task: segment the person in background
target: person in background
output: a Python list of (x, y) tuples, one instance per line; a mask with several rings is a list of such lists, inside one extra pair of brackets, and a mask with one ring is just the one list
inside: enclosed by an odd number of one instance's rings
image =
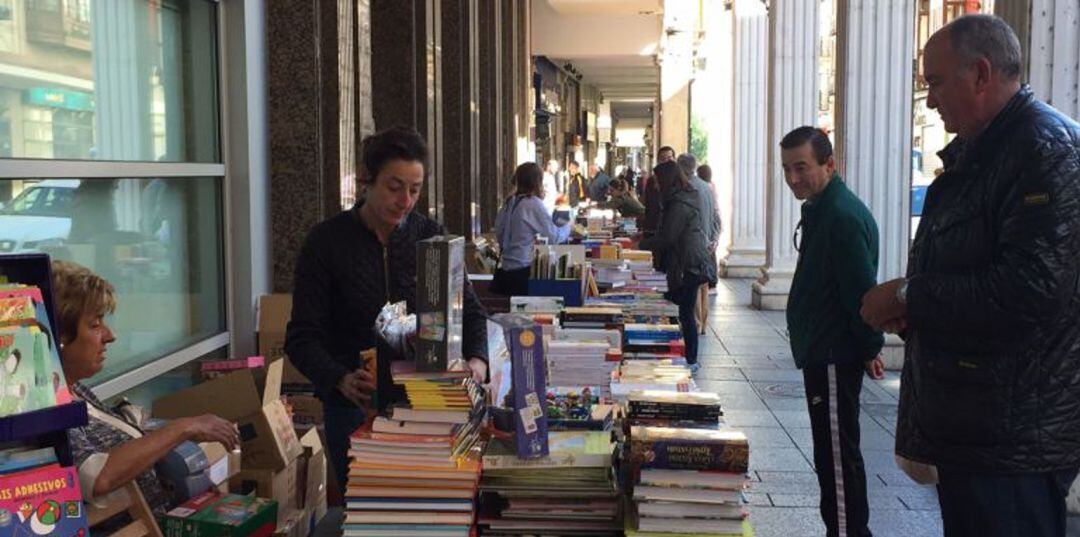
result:
[(668, 146), (664, 146), (659, 149), (657, 156), (657, 163), (660, 164), (671, 161), (675, 161), (676, 157), (676, 152), (672, 147)]
[[(719, 223), (721, 216), (718, 196), (716, 184), (712, 179), (712, 172), (711, 167), (707, 164), (703, 164), (697, 167), (697, 176), (705, 182), (711, 191), (712, 199), (714, 203), (714, 210)], [(708, 294), (715, 294), (716, 282), (708, 284)], [(714, 245), (712, 250), (714, 262), (718, 262), (716, 255), (718, 245)], [(706, 309), (703, 315), (707, 315), (707, 297), (704, 297), (702, 303)]]
[(549, 213), (553, 212), (558, 203), (558, 199), (561, 192), (558, 178), (560, 165), (558, 160), (552, 159), (548, 162), (543, 174), (543, 200), (545, 207)]
[(927, 106), (941, 113), (945, 130), (957, 136), (940, 154), (945, 168), (927, 190), (919, 231), (910, 250), (906, 277), (888, 281), (868, 291), (862, 300), (862, 317), (872, 326), (899, 334), (906, 340), (895, 445), (899, 457), (936, 468), (938, 498), (946, 537), (1065, 536), (1067, 531), (1066, 495), (1080, 468), (1080, 124), (1035, 97), (1031, 88), (1022, 83), (1022, 53), (1018, 37), (1004, 20), (988, 15), (967, 15), (954, 20), (930, 37), (925, 49), (923, 72), (929, 88)]
[(154, 465), (184, 441), (219, 442), (230, 450), (239, 445), (240, 435), (235, 424), (213, 415), (175, 419), (154, 431), (144, 431), (141, 426), (109, 408), (83, 383), (101, 371), (107, 359), (108, 346), (117, 339), (105, 320), (116, 308), (115, 290), (109, 282), (84, 267), (64, 261), (53, 261), (52, 266), (52, 291), (56, 308), (56, 320), (59, 333), (61, 365), (72, 396), (86, 402), (89, 419), (88, 424), (69, 430), (69, 438), (84, 500), (100, 505), (124, 499), (111, 495), (134, 479), (153, 512), (163, 514), (170, 506), (170, 496), (154, 470)]
[(878, 228), (869, 210), (848, 188), (836, 172), (832, 146), (825, 132), (812, 127), (800, 127), (787, 134), (780, 143), (782, 164), (786, 182), (796, 198), (802, 202), (800, 223), (801, 241), (797, 240), (798, 259), (786, 309), (791, 350), (797, 367), (802, 370), (813, 439), (813, 455), (820, 491), (819, 509), (829, 536), (870, 536), (865, 468), (860, 449), (860, 397), (864, 371), (874, 379), (883, 379), (883, 364), (879, 354), (884, 342), (882, 334), (864, 323), (858, 314), (862, 294), (875, 285), (878, 266)]
[[(362, 164), (359, 179), (363, 195), (354, 206), (316, 225), (308, 235), (298, 255), (295, 269), (292, 314), (286, 330), (285, 352), (296, 368), (315, 384), (316, 393), (323, 403), (327, 450), (338, 486), (344, 491), (348, 466), (349, 436), (365, 422), (366, 413), (383, 409), (371, 407), (371, 393), (377, 392), (381, 408), (402, 399), (404, 394), (393, 386), (390, 362), (401, 358), (377, 337), (374, 326), (376, 317), (387, 302), (406, 301), (410, 312), (416, 312), (417, 269), (416, 242), (446, 233), (445, 227), (414, 210), (425, 183), (429, 156), (425, 141), (413, 128), (394, 127), (369, 136), (362, 141)], [(462, 275), (464, 296), (462, 351), (475, 380), (482, 383), (487, 380), (487, 347), (486, 312), (475, 295), (466, 273)], [(377, 347), (377, 378), (373, 378), (361, 367), (360, 352)]]
[(610, 177), (605, 173), (595, 164), (589, 164), (589, 171), (591, 179), (589, 186), (589, 199), (601, 201), (607, 198), (608, 189), (611, 181)]
[(623, 217), (639, 217), (645, 215), (645, 207), (636, 197), (633, 192), (622, 179), (616, 179), (611, 182), (610, 189), (610, 199), (602, 205), (603, 207), (615, 210)]
[(568, 166), (569, 177), (567, 181), (567, 190), (568, 202), (571, 207), (576, 208), (580, 205), (588, 201), (588, 195), (586, 187), (586, 181), (584, 177), (580, 172), (579, 162), (572, 160)]
[(669, 289), (665, 297), (679, 306), (679, 317), (686, 348), (686, 359), (693, 372), (697, 373), (698, 333), (694, 312), (698, 287), (703, 283), (715, 279), (717, 267), (708, 258), (708, 228), (710, 221), (708, 215), (702, 212), (697, 192), (675, 162), (668, 161), (655, 168), (653, 177), (663, 192), (663, 220), (655, 236), (641, 240), (640, 247), (652, 251), (657, 268), (665, 272)]
[(644, 237), (649, 237), (656, 233), (661, 223), (663, 209), (662, 192), (657, 178), (654, 174), (647, 177), (643, 177), (642, 182), (645, 186), (643, 198), (643, 203), (645, 210), (639, 226)]
[[(694, 155), (687, 153), (679, 156), (677, 162), (681, 170), (690, 180), (691, 185), (697, 193), (702, 214), (708, 218), (708, 233), (709, 255), (715, 265), (715, 252), (718, 244), (721, 226), (719, 215), (715, 208), (716, 202), (709, 184), (697, 176), (697, 161)], [(718, 280), (714, 277), (707, 282), (703, 282), (698, 292), (695, 309), (695, 314), (697, 318), (697, 326), (703, 335), (706, 331), (706, 325), (708, 317), (709, 305), (708, 299), (709, 287), (716, 284)]]
[(495, 234), (500, 246), (501, 258), (492, 283), (492, 292), (510, 296), (528, 296), (528, 279), (536, 235), (546, 237), (550, 245), (562, 243), (568, 239), (571, 227), (569, 221), (556, 223), (542, 203), (543, 190), (541, 169), (534, 163), (523, 163), (514, 172), (515, 194), (506, 200), (495, 220)]

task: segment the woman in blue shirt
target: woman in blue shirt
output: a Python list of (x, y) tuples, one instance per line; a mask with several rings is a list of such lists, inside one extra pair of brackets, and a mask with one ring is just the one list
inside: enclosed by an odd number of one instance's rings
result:
[(518, 166), (512, 179), (516, 189), (515, 194), (506, 200), (495, 221), (495, 231), (501, 250), (500, 265), (495, 274), (491, 289), (495, 293), (514, 296), (527, 296), (527, 284), (534, 242), (537, 235), (546, 237), (550, 245), (566, 242), (570, 232), (569, 222), (556, 223), (543, 203), (543, 172), (537, 164), (528, 162)]

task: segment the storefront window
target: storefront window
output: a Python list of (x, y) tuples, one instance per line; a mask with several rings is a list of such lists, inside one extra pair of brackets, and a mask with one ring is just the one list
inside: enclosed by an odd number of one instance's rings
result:
[[(18, 93), (11, 112), (15, 121), (26, 123), (59, 121), (58, 125), (34, 125), (33, 129), (13, 131), (12, 157), (164, 162), (220, 162), (219, 138), (216, 3), (206, 0), (185, 2), (86, 0), (25, 0), (21, 18), (14, 16), (11, 0), (0, 0), (0, 51), (0, 90)], [(46, 141), (41, 131), (56, 130), (56, 135)], [(50, 119), (37, 108), (55, 111)]]
[(116, 288), (118, 309), (109, 322), (117, 336), (103, 372), (92, 379), (101, 383), (179, 349), (225, 331), (222, 226), (220, 182), (217, 178), (157, 178), (153, 179), (52, 179), (30, 184), (0, 211), (0, 252), (46, 252), (56, 259), (68, 260), (87, 267), (109, 280)]

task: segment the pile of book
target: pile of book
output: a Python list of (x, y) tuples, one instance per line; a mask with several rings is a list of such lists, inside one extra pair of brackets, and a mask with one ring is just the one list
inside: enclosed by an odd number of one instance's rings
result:
[(723, 414), (718, 394), (710, 392), (690, 392), (684, 393), (665, 391), (646, 390), (631, 392), (628, 398), (627, 409), (627, 419), (631, 425), (678, 427), (695, 428), (718, 428)]
[(681, 358), (677, 360), (672, 359), (654, 360), (624, 360), (613, 375), (610, 386), (612, 398), (618, 401), (625, 401), (632, 392), (648, 390), (676, 392), (696, 392), (697, 388), (689, 368), (685, 363), (685, 359)]
[(379, 417), (352, 435), (349, 454), (351, 458), (346, 494), (344, 537), (373, 537), (386, 535), (447, 536), (470, 536), (476, 514), (474, 501), (480, 472), (481, 441), (480, 430), (484, 413), (483, 398), (469, 372), (422, 373), (394, 371), (394, 380), (405, 387), (409, 405), (392, 407), (390, 417)]
[(607, 431), (612, 429), (615, 416), (615, 405), (604, 403), (601, 394), (608, 388), (599, 386), (569, 386), (565, 387), (548, 387), (547, 392), (545, 409), (549, 431), (584, 430)]
[(546, 354), (547, 368), (547, 383), (556, 386), (566, 386), (587, 385), (602, 386), (605, 396), (612, 373), (622, 360), (620, 331), (612, 329), (597, 329), (564, 328), (554, 332), (553, 337), (547, 344)]
[(749, 444), (744, 433), (729, 429), (713, 429), (631, 426), (628, 457), (634, 484), (632, 513), (626, 519), (626, 537), (663, 537), (681, 535), (736, 536), (752, 535), (743, 492), (746, 486), (749, 457)]
[(625, 343), (623, 347), (624, 357), (629, 360), (645, 359), (649, 360), (666, 359), (677, 360), (685, 357), (685, 343), (682, 338), (681, 330), (679, 324), (650, 324), (630, 323), (625, 325), (624, 333)]
[(668, 291), (667, 277), (665, 273), (648, 268), (649, 269), (632, 269), (633, 281), (636, 287), (653, 289), (659, 292), (664, 292)]
[(537, 535), (620, 535), (622, 528), (619, 491), (612, 471), (612, 456), (615, 446), (611, 440), (611, 433), (606, 431), (551, 431), (548, 438), (549, 456), (533, 459), (519, 459), (512, 440), (494, 439), (489, 443), (483, 457), (483, 474), (480, 485), (480, 513), (478, 523), (484, 536)]
[(664, 298), (663, 294), (650, 289), (646, 290), (625, 288), (618, 291), (603, 293), (595, 297), (589, 297), (586, 301), (586, 306), (616, 306), (621, 307), (627, 322), (653, 324), (678, 324), (678, 306)]
[(623, 309), (616, 307), (601, 307), (590, 306), (586, 307), (566, 307), (562, 313), (561, 324), (562, 328), (621, 328), (623, 324)]

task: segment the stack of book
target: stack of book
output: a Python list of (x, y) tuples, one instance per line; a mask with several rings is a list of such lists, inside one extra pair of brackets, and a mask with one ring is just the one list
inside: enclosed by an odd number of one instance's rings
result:
[(626, 401), (632, 392), (648, 390), (676, 392), (697, 392), (697, 387), (692, 377), (690, 369), (686, 365), (684, 359), (674, 360), (624, 360), (613, 375), (610, 386), (612, 398), (618, 401)]
[(621, 328), (623, 324), (623, 309), (616, 307), (568, 307), (563, 310), (561, 324), (562, 328)]
[(589, 297), (586, 301), (586, 306), (617, 306), (623, 309), (624, 317), (628, 322), (650, 324), (678, 324), (678, 306), (664, 298), (662, 294), (652, 290), (632, 289), (628, 287), (615, 292), (602, 293), (596, 297)]
[(664, 359), (677, 359), (685, 357), (685, 343), (682, 338), (681, 330), (678, 324), (645, 324), (631, 323), (625, 325), (624, 333), (625, 341), (623, 351), (625, 359), (645, 359), (649, 360)]
[(609, 431), (551, 431), (549, 435), (549, 455), (538, 459), (518, 459), (512, 440), (491, 440), (483, 456), (479, 525), (484, 536), (537, 535), (620, 535), (622, 529), (619, 491), (612, 471), (612, 455), (614, 448)]
[(588, 329), (570, 328), (555, 331), (553, 339), (548, 342), (545, 356), (547, 363), (547, 383), (554, 386), (567, 386), (592, 385), (604, 387), (604, 396), (613, 371), (617, 368), (622, 358), (620, 335), (619, 330), (605, 329)]
[(628, 398), (627, 419), (631, 425), (641, 425), (698, 428), (718, 428), (723, 414), (719, 397), (716, 393), (706, 392), (693, 392), (685, 393), (647, 390), (631, 392)]
[(626, 537), (662, 537), (682, 535), (735, 536), (752, 535), (743, 492), (746, 486), (749, 457), (749, 446), (746, 436), (738, 431), (727, 429), (712, 430), (708, 429), (633, 426), (630, 433), (628, 457), (634, 486), (633, 495), (634, 512), (626, 518)]
[(639, 287), (654, 289), (660, 292), (664, 292), (668, 291), (666, 275), (662, 272), (650, 269), (632, 269), (634, 282)]
[(613, 427), (615, 415), (615, 405), (604, 403), (601, 395), (607, 388), (599, 386), (581, 386), (553, 387), (549, 386), (547, 390), (545, 410), (547, 417), (549, 431), (582, 430), (608, 431)]
[(404, 385), (409, 404), (392, 407), (389, 417), (378, 417), (352, 435), (349, 455), (352, 460), (347, 484), (344, 529), (345, 537), (372, 537), (388, 535), (444, 536), (467, 537), (472, 533), (475, 516), (475, 498), (480, 470), (480, 432), (483, 415), (483, 396), (468, 372), (423, 373), (394, 371), (394, 382)]

